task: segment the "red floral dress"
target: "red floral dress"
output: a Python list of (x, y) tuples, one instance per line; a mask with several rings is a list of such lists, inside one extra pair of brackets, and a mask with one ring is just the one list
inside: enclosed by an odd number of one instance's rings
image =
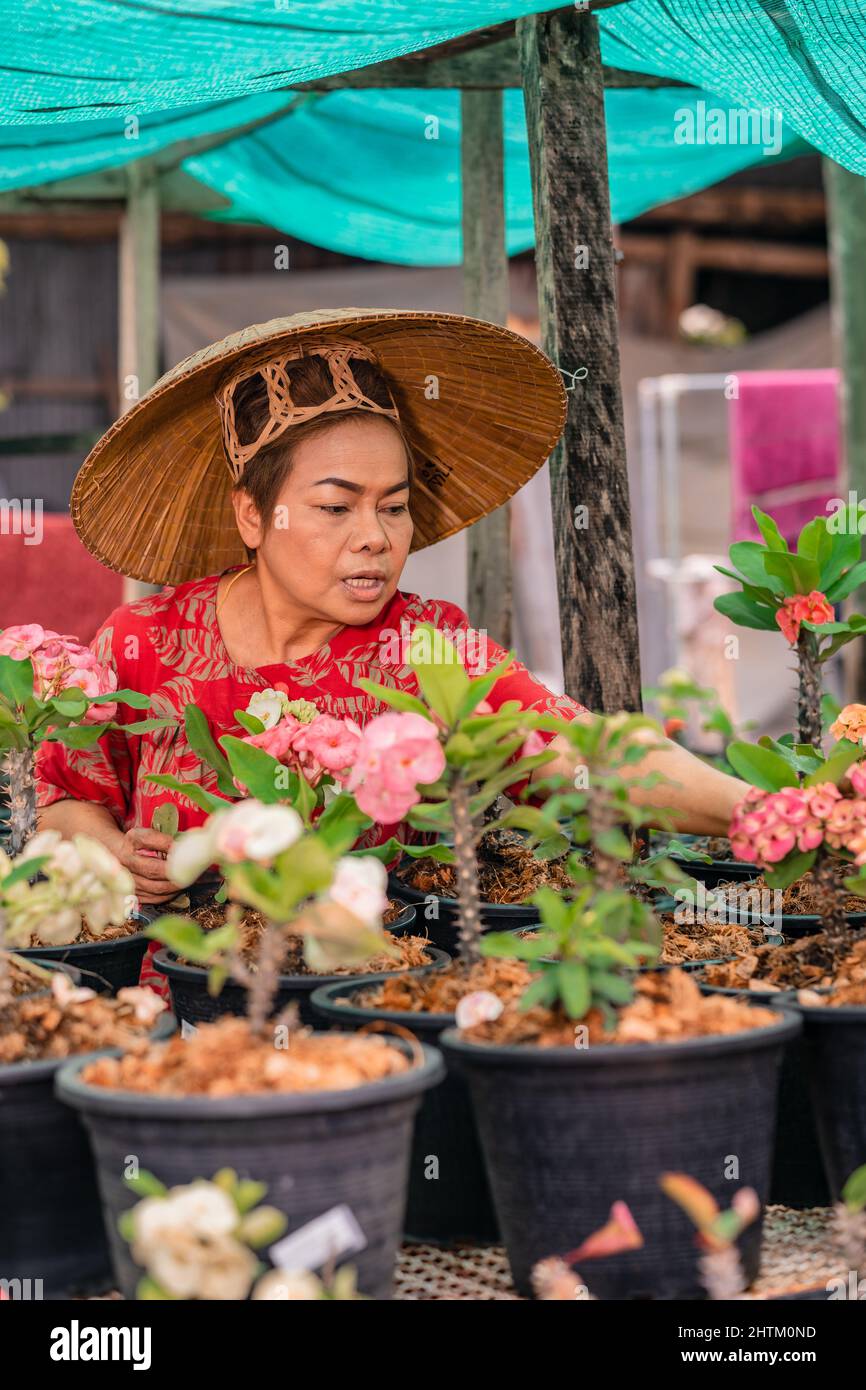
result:
[[(98, 657), (114, 666), (119, 686), (150, 695), (149, 715), (175, 718), (173, 726), (138, 736), (112, 730), (90, 749), (75, 750), (58, 743), (42, 744), (37, 763), (38, 802), (42, 808), (62, 799), (85, 800), (108, 808), (122, 829), (151, 824), (154, 810), (169, 799), (177, 805), (181, 830), (202, 824), (206, 814), (184, 795), (146, 782), (149, 774), (161, 773), (196, 782), (218, 795), (215, 773), (191, 749), (185, 737), (183, 710), (192, 701), (204, 712), (215, 740), (227, 733), (243, 736), (234, 711), (245, 710), (255, 691), (271, 688), (285, 692), (290, 700), (303, 698), (333, 717), (351, 717), (361, 726), (387, 707), (357, 686), (360, 677), (417, 694), (417, 678), (407, 662), (415, 624), (430, 623), (445, 632), (461, 653), (471, 675), (481, 674), (504, 657), (503, 649), (469, 625), (467, 616), (455, 605), (398, 592), (370, 624), (344, 627), (326, 644), (300, 660), (248, 669), (233, 663), (225, 647), (216, 616), (217, 575), (179, 585), (118, 608), (107, 619), (91, 645)], [(515, 698), (525, 707), (573, 718), (583, 707), (566, 697), (553, 695), (516, 661), (507, 675), (497, 682), (487, 700), (495, 708)], [(392, 834), (412, 838), (408, 826), (373, 826), (360, 844), (380, 844)], [(143, 718), (145, 712), (119, 705), (117, 719), (121, 724)]]

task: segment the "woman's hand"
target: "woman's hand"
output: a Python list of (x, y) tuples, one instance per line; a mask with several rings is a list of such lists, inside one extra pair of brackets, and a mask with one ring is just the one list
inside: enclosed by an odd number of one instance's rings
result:
[(166, 857), (173, 844), (172, 836), (147, 827), (134, 827), (122, 835), (116, 845), (110, 846), (118, 859), (133, 876), (136, 895), (141, 903), (161, 903), (175, 896), (182, 890), (166, 877), (165, 868)]

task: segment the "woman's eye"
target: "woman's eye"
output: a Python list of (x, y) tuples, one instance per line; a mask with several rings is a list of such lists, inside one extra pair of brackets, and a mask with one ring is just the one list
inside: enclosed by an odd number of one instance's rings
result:
[(324, 505), (320, 507), (320, 509), (331, 515), (341, 515), (347, 512), (348, 508), (344, 505), (335, 504), (333, 505)]
[(406, 504), (398, 504), (382, 509), (393, 515), (399, 515), (407, 512), (408, 508)]

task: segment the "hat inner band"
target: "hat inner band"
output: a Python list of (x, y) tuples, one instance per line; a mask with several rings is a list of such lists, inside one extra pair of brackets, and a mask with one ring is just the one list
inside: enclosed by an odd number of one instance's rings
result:
[[(263, 448), (272, 443), (293, 425), (309, 420), (324, 413), (343, 410), (360, 409), (383, 415), (399, 422), (399, 413), (391, 397), (391, 407), (382, 407), (365, 395), (355, 380), (349, 361), (352, 357), (378, 363), (377, 355), (363, 344), (345, 341), (339, 343), (298, 347), (261, 365), (239, 371), (221, 386), (216, 397), (220, 414), (223, 444), (229, 470), (236, 483), (240, 481), (247, 463)], [(287, 364), (307, 356), (320, 356), (329, 364), (333, 385), (333, 395), (320, 403), (302, 406), (294, 404), (291, 394), (291, 382), (286, 370)], [(259, 374), (265, 382), (268, 398), (268, 419), (257, 438), (246, 445), (240, 442), (235, 421), (234, 392), (239, 383)]]

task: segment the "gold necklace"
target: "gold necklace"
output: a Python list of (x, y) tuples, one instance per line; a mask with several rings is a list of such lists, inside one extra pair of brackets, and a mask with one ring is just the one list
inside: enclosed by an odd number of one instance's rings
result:
[(237, 574), (233, 575), (223, 592), (222, 596), (217, 600), (215, 610), (217, 616), (220, 610), (224, 605), (232, 588), (236, 581), (246, 573), (255, 568), (254, 561), (241, 569)]

